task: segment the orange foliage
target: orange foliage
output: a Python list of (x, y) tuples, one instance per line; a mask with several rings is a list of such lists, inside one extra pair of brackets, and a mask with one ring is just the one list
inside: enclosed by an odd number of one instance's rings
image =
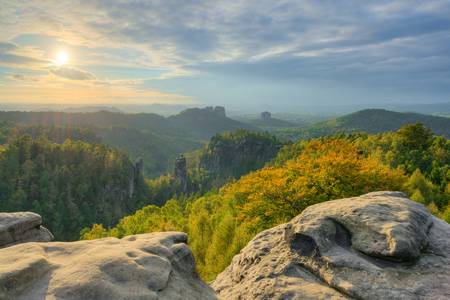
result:
[(237, 182), (224, 188), (220, 194), (232, 198), (240, 211), (239, 218), (243, 221), (253, 223), (254, 230), (258, 231), (286, 221), (298, 214), (308, 206), (314, 204), (328, 200), (359, 195), (365, 193), (382, 189), (387, 190), (399, 190), (406, 179), (400, 170), (394, 170), (383, 164), (377, 158), (364, 155), (354, 144), (342, 139), (330, 139), (326, 141), (314, 140), (307, 144), (299, 156), (287, 161), (284, 165), (277, 167), (267, 167), (243, 177)]

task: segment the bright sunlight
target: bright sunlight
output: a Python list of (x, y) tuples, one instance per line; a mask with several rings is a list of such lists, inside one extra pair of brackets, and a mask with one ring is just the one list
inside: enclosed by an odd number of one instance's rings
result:
[(69, 58), (68, 54), (64, 51), (59, 51), (56, 57), (55, 62), (59, 66), (67, 64), (69, 60)]

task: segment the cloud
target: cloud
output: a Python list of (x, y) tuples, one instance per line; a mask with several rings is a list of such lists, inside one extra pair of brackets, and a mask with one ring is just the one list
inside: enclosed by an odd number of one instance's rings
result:
[(8, 52), (14, 50), (18, 48), (18, 46), (13, 43), (7, 42), (0, 42), (0, 51), (3, 52)]
[(27, 56), (11, 54), (6, 53), (4, 54), (0, 53), (0, 65), (12, 66), (23, 67), (34, 67), (43, 66), (49, 63), (48, 62), (48, 61), (31, 57)]
[(44, 78), (42, 77), (36, 76), (32, 76), (21, 74), (12, 74), (8, 77), (14, 80), (25, 82), (38, 82), (44, 80)]
[(72, 67), (65, 66), (61, 66), (61, 67), (56, 68), (52, 68), (48, 71), (52, 74), (66, 79), (73, 80), (94, 80), (97, 78), (92, 73), (79, 69)]
[(0, 66), (16, 67), (23, 68), (35, 68), (44, 67), (48, 65), (49, 61), (41, 57), (39, 51), (32, 47), (24, 48), (10, 42), (0, 42)]
[[(53, 75), (66, 79), (108, 85), (110, 81), (83, 70), (87, 64), (112, 64), (166, 70), (156, 78), (162, 81), (179, 83), (175, 78), (203, 77), (205, 82), (222, 77), (240, 78), (242, 86), (246, 80), (280, 81), (293, 82), (302, 79), (332, 80), (349, 86), (360, 85), (378, 90), (383, 86), (422, 89), (429, 82), (443, 82), (441, 78), (450, 76), (450, 4), (449, 0), (374, 1), (370, 3), (356, 0), (312, 1), (305, 0), (213, 1), (202, 0), (128, 1), (111, 2), (106, 0), (78, 1), (30, 1), (24, 2), (0, 0), (0, 40), (16, 42), (17, 37), (26, 34), (37, 36), (50, 36), (85, 52), (86, 61), (75, 68), (49, 69)], [(0, 44), (0, 64), (20, 66), (44, 63), (26, 59), (44, 59), (38, 55), (27, 55), (17, 52), (17, 44), (4, 42)], [(441, 91), (449, 91), (443, 84), (432, 86)], [(17, 11), (21, 11), (21, 20), (17, 21)], [(425, 74), (427, 80), (417, 83)], [(172, 90), (178, 90), (178, 86), (172, 86)]]
[[(450, 4), (446, 1), (429, 0), (425, 5), (422, 1), (378, 1), (374, 4), (369, 5), (356, 1), (276, 1), (262, 0), (257, 2), (249, 1), (222, 1), (190, 0), (181, 2), (172, 0), (160, 1), (124, 1), (113, 3), (103, 0), (72, 2), (68, 11), (68, 3), (50, 3), (34, 2), (15, 4), (16, 8), (28, 8), (23, 18), (25, 23), (34, 25), (23, 31), (29, 32), (36, 28), (74, 43), (87, 44), (97, 48), (98, 42), (113, 47), (129, 46), (146, 51), (146, 55), (155, 63), (167, 66), (179, 66), (205, 62), (248, 61), (255, 57), (268, 58), (272, 55), (287, 56), (294, 52), (320, 51), (326, 48), (356, 47), (384, 42), (398, 38), (417, 37), (442, 31), (450, 31)], [(5, 15), (6, 20), (13, 18), (13, 15)]]

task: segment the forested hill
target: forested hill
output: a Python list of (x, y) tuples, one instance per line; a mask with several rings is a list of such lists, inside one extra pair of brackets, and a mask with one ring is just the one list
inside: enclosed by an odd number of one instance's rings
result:
[(438, 135), (442, 135), (448, 138), (450, 137), (450, 118), (427, 115), (415, 113), (399, 112), (390, 111), (382, 109), (366, 109), (347, 115), (311, 125), (311, 126), (303, 128), (291, 129), (280, 131), (280, 134), (295, 139), (310, 138), (335, 134), (342, 132), (354, 132), (361, 131), (369, 133), (377, 133), (397, 130), (404, 125), (414, 123), (421, 123)]
[(100, 221), (111, 226), (120, 218), (134, 211), (147, 203), (148, 192), (141, 171), (142, 163), (134, 164), (125, 153), (111, 149), (104, 145), (87, 143), (68, 140), (62, 144), (53, 143), (43, 138), (34, 139), (29, 135), (23, 135), (12, 140), (6, 145), (0, 146), (0, 211), (32, 211), (43, 216), (46, 226), (54, 233), (56, 240), (72, 240), (76, 239), (81, 228)]
[(350, 114), (330, 121), (324, 122), (324, 125), (330, 128), (335, 128), (336, 130), (345, 129), (356, 131), (364, 131), (368, 133), (374, 133), (397, 130), (404, 125), (419, 122), (423, 124), (428, 128), (432, 130), (435, 134), (450, 137), (450, 118), (427, 115), (415, 113), (396, 112), (380, 109), (367, 109)]
[(189, 109), (168, 118), (152, 113), (127, 114), (104, 111), (85, 113), (46, 112), (0, 112), (0, 122), (6, 123), (10, 126), (20, 125), (25, 126), (37, 126), (41, 128), (53, 127), (68, 128), (87, 128), (95, 134), (103, 143), (126, 151), (133, 159), (142, 158), (144, 162), (144, 173), (149, 177), (157, 177), (171, 170), (176, 156), (181, 153), (200, 148), (209, 138), (218, 133), (229, 131), (234, 131), (239, 128), (256, 129), (249, 125), (227, 118), (224, 107), (208, 107), (200, 109)]
[(208, 139), (216, 134), (226, 132), (234, 131), (238, 129), (258, 130), (258, 128), (249, 124), (243, 123), (227, 117), (225, 113), (225, 109), (219, 106), (214, 108), (210, 107), (204, 108), (194, 108), (185, 110), (176, 115), (169, 117), (167, 120), (177, 128), (188, 130), (190, 134), (201, 139)]
[(176, 115), (167, 118), (156, 114), (150, 113), (127, 114), (123, 113), (104, 111), (80, 113), (54, 112), (36, 112), (0, 111), (0, 122), (5, 121), (29, 125), (54, 126), (85, 127), (105, 128), (120, 127), (129, 129), (144, 130), (150, 131), (155, 134), (162, 135), (189, 137), (196, 139), (208, 139), (217, 133), (228, 131), (233, 131), (240, 128), (249, 129), (256, 129), (255, 127), (226, 117), (224, 109), (212, 108), (208, 107), (206, 108), (200, 108), (188, 109)]

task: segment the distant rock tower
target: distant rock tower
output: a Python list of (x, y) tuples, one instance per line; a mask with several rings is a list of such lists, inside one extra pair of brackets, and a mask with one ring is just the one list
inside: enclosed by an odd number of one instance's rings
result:
[(142, 158), (137, 158), (139, 159), (136, 159), (134, 168), (135, 172), (135, 177), (137, 178), (143, 170), (144, 164), (144, 162)]
[(214, 108), (214, 112), (219, 116), (222, 117), (226, 117), (226, 114), (225, 107), (221, 106), (217, 106)]
[(174, 176), (175, 180), (179, 182), (181, 186), (182, 192), (186, 192), (187, 190), (187, 172), (186, 159), (183, 154), (182, 154), (177, 157), (175, 161)]
[(262, 112), (260, 116), (261, 120), (266, 121), (270, 120), (271, 118), (271, 113), (267, 111), (263, 111), (265, 112)]
[(135, 187), (138, 183), (138, 180), (140, 175), (143, 170), (144, 163), (142, 158), (138, 158), (135, 162), (132, 168), (130, 173), (129, 186), (129, 187), (128, 191), (130, 199), (132, 197), (134, 193)]

